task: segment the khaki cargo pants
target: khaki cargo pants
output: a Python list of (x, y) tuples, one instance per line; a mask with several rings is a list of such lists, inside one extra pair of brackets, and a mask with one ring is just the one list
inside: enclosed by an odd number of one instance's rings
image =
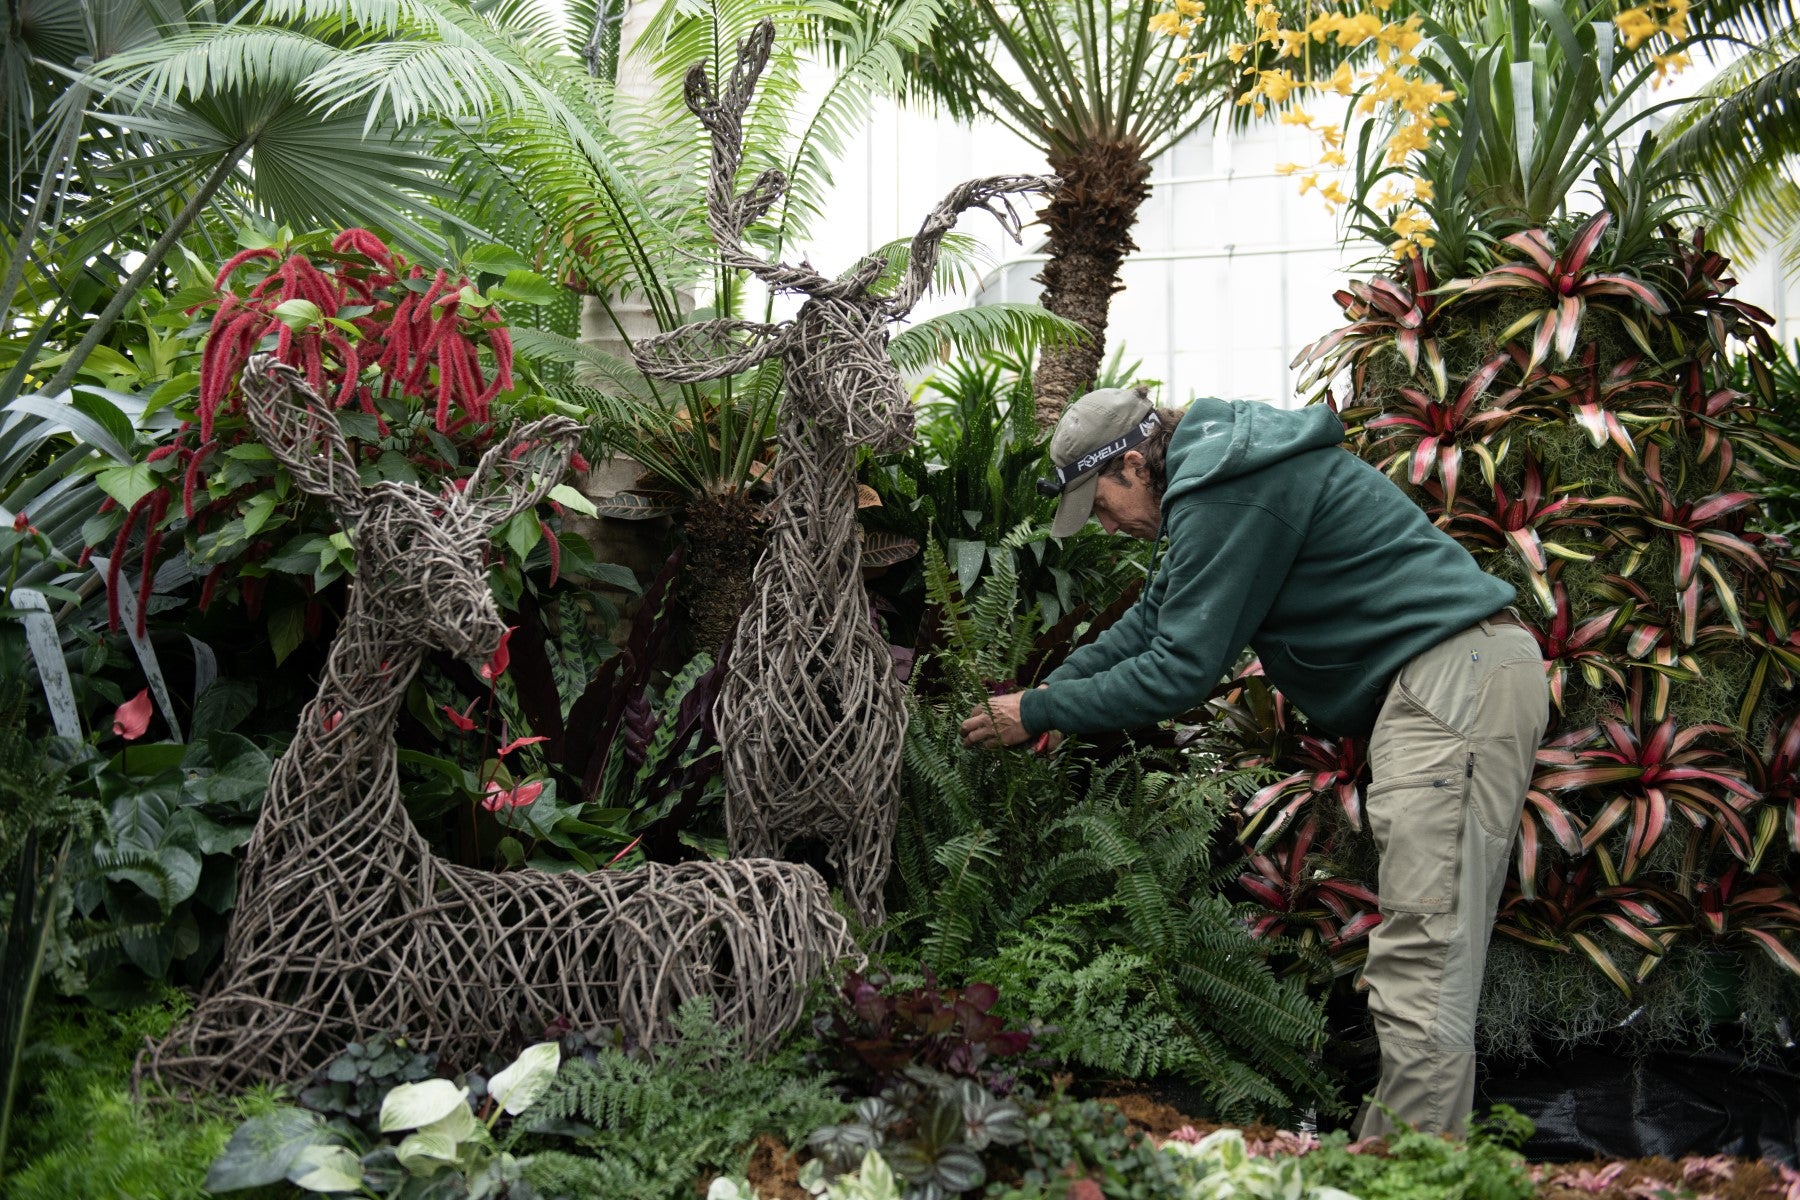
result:
[(1372, 933), (1364, 974), (1381, 1051), (1381, 1082), (1358, 1123), (1357, 1136), (1383, 1135), (1392, 1127), (1383, 1105), (1399, 1119), (1426, 1131), (1461, 1133), (1473, 1103), (1475, 1076), (1473, 1033), (1489, 938), (1547, 714), (1549, 693), (1538, 646), (1526, 629), (1485, 620), (1410, 660), (1391, 685), (1370, 741), (1372, 780), (1366, 799), (1367, 817), (1380, 853), (1378, 894), (1383, 921)]

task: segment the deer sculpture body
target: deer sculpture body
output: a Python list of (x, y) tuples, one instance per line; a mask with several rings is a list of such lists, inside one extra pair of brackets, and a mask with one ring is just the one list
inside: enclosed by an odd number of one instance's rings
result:
[(779, 856), (800, 838), (821, 842), (860, 921), (879, 924), (899, 799), (898, 777), (907, 718), (904, 698), (862, 582), (853, 467), (857, 445), (891, 452), (911, 440), (912, 418), (898, 370), (886, 351), (890, 325), (908, 314), (928, 286), (942, 240), (964, 210), (987, 209), (1016, 240), (1021, 225), (1011, 197), (1053, 187), (1055, 177), (994, 177), (965, 182), (940, 202), (914, 237), (905, 275), (891, 295), (871, 290), (888, 269), (885, 257), (871, 254), (842, 278), (828, 278), (808, 265), (773, 264), (746, 249), (743, 233), (784, 195), (789, 183), (779, 170), (764, 171), (741, 193), (734, 190), (742, 159), (742, 120), (771, 49), (774, 26), (765, 20), (739, 47), (731, 78), (716, 93), (701, 63), (686, 76), (685, 100), (712, 137), (707, 219), (725, 265), (750, 272), (773, 290), (807, 297), (794, 320), (774, 325), (726, 318), (696, 322), (634, 345), (634, 358), (647, 375), (680, 383), (732, 376), (776, 355), (784, 364), (787, 393), (778, 428), (779, 457), (771, 477), (776, 491), (764, 552), (752, 576), (752, 599), (738, 626), (728, 678), (721, 690), (717, 725), (724, 752), (728, 838), (733, 855)]
[(579, 1030), (618, 1024), (640, 1041), (655, 1041), (678, 1002), (697, 993), (712, 996), (719, 1019), (743, 1030), (752, 1049), (766, 1047), (799, 1017), (807, 982), (853, 947), (820, 876), (808, 867), (768, 861), (707, 862), (590, 873), (488, 872), (440, 861), (414, 828), (401, 802), (392, 726), (427, 647), (437, 647), (476, 663), (489, 659), (505, 628), (487, 583), (483, 551), (492, 530), (539, 502), (565, 473), (577, 426), (563, 417), (544, 418), (518, 429), (483, 457), (462, 492), (431, 493), (391, 481), (363, 488), (331, 409), (287, 366), (258, 355), (245, 370), (243, 385), (251, 422), (303, 490), (330, 500), (350, 528), (358, 565), (347, 609), (315, 699), (304, 710), (294, 743), (278, 762), (246, 859), (222, 968), (192, 1014), (141, 1063), (168, 1083), (204, 1086), (302, 1078), (353, 1039), (404, 1029), (417, 1044), (463, 1061), (507, 1036), (563, 1017)]

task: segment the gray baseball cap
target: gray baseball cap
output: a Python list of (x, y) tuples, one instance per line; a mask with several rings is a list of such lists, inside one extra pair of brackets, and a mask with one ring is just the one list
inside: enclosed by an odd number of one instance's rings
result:
[(1079, 531), (1091, 515), (1098, 477), (1104, 465), (1137, 446), (1158, 430), (1160, 422), (1144, 388), (1119, 388), (1092, 391), (1076, 400), (1063, 413), (1050, 443), (1050, 457), (1057, 474), (1039, 482), (1040, 492), (1061, 497), (1051, 528), (1052, 537), (1065, 538)]

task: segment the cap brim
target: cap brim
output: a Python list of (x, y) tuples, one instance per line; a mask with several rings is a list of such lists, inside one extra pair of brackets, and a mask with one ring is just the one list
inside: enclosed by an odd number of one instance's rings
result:
[(1062, 494), (1050, 531), (1052, 536), (1059, 538), (1070, 537), (1079, 531), (1090, 518), (1097, 485), (1097, 470), (1078, 482)]

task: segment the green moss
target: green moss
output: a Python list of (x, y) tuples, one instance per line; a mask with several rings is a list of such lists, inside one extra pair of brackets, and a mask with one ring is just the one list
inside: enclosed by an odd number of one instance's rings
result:
[[(1754, 992), (1757, 1020), (1770, 1022), (1768, 1032), (1773, 1035), (1773, 1013), (1785, 999), (1779, 983), (1744, 971), (1741, 985), (1735, 972), (1748, 963), (1733, 950), (1721, 955), (1710, 948), (1677, 943), (1629, 1000), (1579, 952), (1560, 953), (1538, 950), (1503, 936), (1496, 936), (1489, 953), (1477, 1029), (1477, 1047), (1484, 1055), (1518, 1060), (1537, 1057), (1548, 1049), (1588, 1042), (1606, 1032), (1622, 1037), (1633, 1049), (1702, 1048), (1716, 1044), (1720, 1016), (1734, 1014)], [(1619, 938), (1590, 929), (1590, 934), (1629, 973), (1643, 954)], [(1780, 1044), (1772, 1035), (1763, 1041), (1770, 1046)]]

